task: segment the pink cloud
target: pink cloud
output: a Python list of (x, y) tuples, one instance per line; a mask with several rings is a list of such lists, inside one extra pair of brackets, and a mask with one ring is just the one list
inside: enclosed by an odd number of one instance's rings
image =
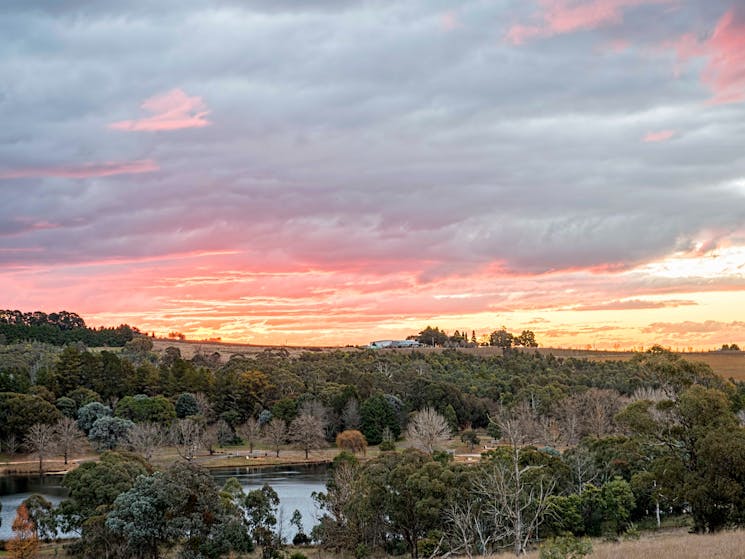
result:
[(698, 57), (706, 57), (708, 60), (701, 76), (702, 81), (714, 92), (714, 97), (709, 102), (716, 104), (721, 104), (745, 101), (745, 17), (731, 9), (719, 21), (712, 35), (707, 40), (701, 40), (690, 34), (684, 35), (673, 45), (681, 61), (686, 61)]
[(636, 7), (646, 5), (669, 4), (677, 0), (538, 0), (542, 10), (540, 23), (527, 25), (517, 24), (511, 27), (507, 34), (507, 39), (515, 44), (521, 44), (530, 39), (570, 33), (577, 31), (593, 29), (623, 22), (624, 11)]
[(77, 179), (127, 174), (137, 174), (157, 171), (160, 167), (153, 161), (148, 159), (129, 162), (118, 162), (88, 163), (76, 166), (31, 167), (15, 169), (0, 170), (0, 180), (39, 177), (53, 177)]
[(668, 140), (672, 138), (675, 134), (675, 130), (663, 130), (659, 131), (655, 131), (647, 133), (644, 137), (642, 141), (646, 143), (650, 143), (663, 142)]
[(441, 27), (446, 31), (453, 31), (464, 26), (454, 11), (450, 11), (441, 15), (440, 20)]
[(144, 101), (141, 107), (153, 115), (149, 117), (136, 120), (127, 120), (111, 123), (108, 128), (127, 131), (163, 131), (190, 128), (199, 128), (208, 126), (212, 123), (205, 118), (210, 112), (202, 98), (198, 96), (190, 97), (182, 90), (177, 88), (163, 94), (154, 96)]
[(673, 300), (655, 301), (647, 300), (634, 299), (630, 300), (618, 300), (593, 304), (588, 304), (571, 307), (572, 311), (595, 311), (618, 310), (641, 310), (667, 308), (673, 308), (683, 306), (697, 305), (696, 301), (688, 300)]

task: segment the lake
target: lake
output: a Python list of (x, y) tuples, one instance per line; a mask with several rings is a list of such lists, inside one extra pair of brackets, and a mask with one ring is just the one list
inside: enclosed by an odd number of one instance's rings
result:
[[(313, 526), (317, 524), (320, 513), (311, 497), (312, 492), (324, 491), (328, 469), (327, 465), (311, 465), (305, 466), (263, 468), (234, 468), (214, 469), (210, 471), (219, 487), (230, 477), (236, 477), (246, 492), (259, 488), (265, 483), (269, 483), (278, 494), (280, 501), (280, 515), (283, 521), (283, 534), (289, 543), (297, 530), (290, 527), (289, 521), (294, 510), (299, 510), (302, 516), (305, 532), (309, 534)], [(16, 509), (24, 499), (35, 493), (40, 494), (56, 505), (66, 497), (66, 491), (61, 485), (61, 476), (50, 475), (41, 477), (8, 476), (0, 478), (0, 501), (2, 505), (0, 532), (0, 540), (12, 537), (11, 526), (16, 514)]]

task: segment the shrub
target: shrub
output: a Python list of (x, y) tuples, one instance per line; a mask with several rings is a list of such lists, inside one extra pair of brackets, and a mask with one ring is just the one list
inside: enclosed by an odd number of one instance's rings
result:
[(572, 536), (563, 536), (550, 540), (541, 546), (539, 555), (539, 559), (577, 559), (583, 557), (592, 553), (592, 545), (589, 539), (579, 539)]

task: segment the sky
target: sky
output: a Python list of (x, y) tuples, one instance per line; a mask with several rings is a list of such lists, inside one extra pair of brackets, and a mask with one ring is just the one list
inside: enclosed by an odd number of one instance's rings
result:
[(745, 4), (739, 0), (186, 0), (2, 0), (0, 14), (0, 308), (76, 312), (90, 325), (131, 324), (160, 336), (177, 330), (191, 339), (218, 338), (255, 344), (342, 345), (405, 337), (430, 325), (482, 335), (504, 326), (512, 332), (533, 329), (541, 346), (610, 349), (642, 348), (657, 343), (676, 349), (707, 349), (745, 341)]

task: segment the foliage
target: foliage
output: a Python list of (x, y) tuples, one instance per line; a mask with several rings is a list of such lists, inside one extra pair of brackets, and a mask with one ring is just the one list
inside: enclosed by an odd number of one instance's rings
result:
[(389, 401), (381, 394), (370, 397), (365, 400), (360, 407), (360, 429), (370, 445), (374, 445), (381, 444), (384, 429), (388, 428), (396, 439), (401, 433), (401, 427), (395, 410)]
[(110, 408), (98, 402), (92, 402), (83, 406), (78, 410), (77, 417), (77, 424), (80, 430), (84, 432), (87, 435), (93, 427), (93, 426), (101, 417), (109, 417), (112, 413)]
[(23, 313), (17, 310), (0, 310), (0, 331), (7, 343), (12, 343), (31, 340), (57, 345), (63, 345), (75, 342), (81, 342), (88, 346), (122, 346), (134, 337), (137, 330), (127, 325), (122, 325), (115, 328), (101, 328), (95, 329), (86, 327), (82, 318), (76, 314), (64, 311), (47, 314), (40, 311)]
[(0, 439), (5, 440), (12, 435), (20, 442), (33, 424), (55, 424), (61, 417), (61, 413), (50, 403), (37, 396), (13, 393), (0, 393)]
[(132, 396), (126, 396), (119, 401), (116, 407), (115, 416), (130, 420), (136, 423), (141, 422), (146, 422), (166, 424), (171, 422), (177, 415), (174, 406), (169, 400), (162, 396), (158, 396), (150, 397), (143, 394)]
[(232, 507), (225, 506), (217, 488), (208, 473), (191, 464), (177, 463), (166, 471), (139, 477), (132, 488), (118, 496), (106, 520), (106, 527), (114, 536), (122, 539), (130, 555), (144, 552), (147, 556), (157, 557), (159, 546), (172, 547), (178, 544), (181, 557), (218, 557), (232, 551), (243, 552), (252, 550), (251, 541), (241, 534), (244, 523), (242, 515)]
[(53, 505), (43, 496), (39, 494), (33, 494), (27, 498), (21, 503), (27, 508), (28, 516), (34, 527), (35, 535), (39, 540), (48, 541), (56, 538), (57, 534), (57, 524)]
[(150, 469), (146, 462), (138, 456), (119, 452), (103, 452), (98, 462), (86, 462), (65, 475), (62, 483), (69, 491), (69, 497), (59, 505), (59, 512), (63, 531), (82, 531), (83, 539), (87, 536), (85, 527), (90, 519), (100, 514), (100, 510), (112, 504), (118, 495), (130, 489), (138, 476), (149, 474)]
[(251, 491), (245, 497), (244, 504), (251, 536), (256, 544), (262, 546), (262, 559), (271, 559), (276, 555), (282, 544), (276, 532), (277, 518), (277, 510), (279, 503), (279, 499), (276, 493), (268, 484), (264, 484), (262, 488)]
[(366, 453), (367, 446), (367, 441), (362, 433), (356, 430), (347, 430), (338, 434), (336, 438), (336, 445), (339, 449), (348, 451), (354, 453), (360, 453), (358, 452)]
[(199, 413), (199, 407), (196, 399), (194, 395), (190, 393), (181, 393), (176, 401), (175, 408), (176, 417), (182, 419), (189, 416), (198, 415)]
[(6, 548), (10, 557), (14, 559), (32, 559), (36, 557), (39, 547), (39, 543), (35, 527), (24, 504), (21, 504), (17, 510), (17, 514), (12, 524), (13, 536), (6, 544)]
[(592, 542), (588, 539), (579, 539), (572, 536), (562, 536), (549, 541), (544, 544), (540, 548), (539, 559), (578, 559), (586, 556), (592, 553)]
[(88, 435), (89, 440), (100, 450), (113, 450), (126, 440), (129, 432), (135, 425), (132, 421), (118, 417), (113, 417), (105, 416), (98, 419), (93, 425)]

